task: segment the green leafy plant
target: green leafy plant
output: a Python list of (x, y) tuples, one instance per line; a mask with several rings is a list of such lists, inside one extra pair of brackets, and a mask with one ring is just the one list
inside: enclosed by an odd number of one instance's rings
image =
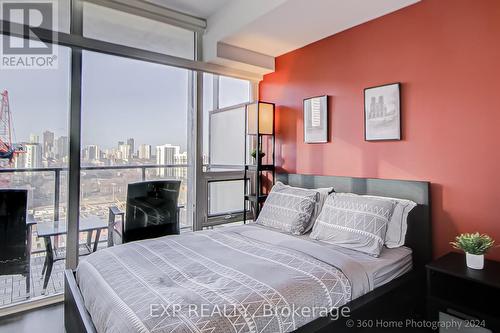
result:
[(450, 243), (455, 249), (459, 249), (464, 251), (470, 254), (478, 255), (482, 255), (488, 252), (494, 245), (495, 241), (489, 236), (485, 234), (480, 234), (477, 232), (472, 234), (468, 233), (461, 234), (455, 238), (455, 241)]
[[(258, 157), (257, 156), (257, 151), (258, 150), (254, 149), (252, 150), (250, 155), (254, 158)], [(262, 158), (266, 155), (264, 152), (260, 151), (259, 152), (259, 157)]]

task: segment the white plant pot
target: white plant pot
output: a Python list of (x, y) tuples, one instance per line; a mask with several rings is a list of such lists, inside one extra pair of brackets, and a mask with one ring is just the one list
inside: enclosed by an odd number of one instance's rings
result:
[(474, 269), (480, 270), (483, 269), (484, 265), (484, 255), (476, 255), (468, 253), (466, 253), (466, 261), (467, 267)]

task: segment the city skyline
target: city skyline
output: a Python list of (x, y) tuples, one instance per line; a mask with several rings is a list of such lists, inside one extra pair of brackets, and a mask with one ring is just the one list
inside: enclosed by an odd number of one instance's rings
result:
[[(147, 163), (160, 165), (171, 164), (187, 164), (187, 152), (182, 150), (182, 146), (166, 143), (159, 145), (154, 145), (143, 143), (137, 145), (135, 138), (128, 138), (121, 140), (117, 140), (114, 147), (103, 147), (98, 144), (92, 144), (81, 146), (81, 158), (82, 165), (105, 165), (109, 166), (130, 164), (134, 165)], [(13, 161), (14, 168), (26, 168), (24, 169), (47, 167), (60, 167), (68, 163), (68, 153), (69, 141), (67, 136), (56, 136), (55, 133), (48, 130), (44, 130), (41, 136), (35, 133), (31, 133), (28, 140), (22, 142), (18, 142), (17, 145), (22, 148), (23, 152), (15, 157)], [(168, 173), (168, 177), (175, 175)], [(167, 172), (161, 175), (166, 176)]]
[[(13, 144), (37, 143), (44, 144), (42, 139), (44, 133), (48, 132), (54, 134), (53, 144), (55, 148), (57, 144), (57, 139), (62, 138), (68, 138), (68, 135), (60, 135), (62, 136), (57, 135), (55, 131), (46, 129), (39, 132), (30, 133), (27, 138), (24, 138), (20, 140), (19, 139)], [(107, 146), (100, 143), (90, 142), (86, 144), (82, 143), (82, 147), (92, 145), (97, 145), (102, 148), (106, 149), (110, 149), (115, 147), (121, 143), (121, 142), (125, 143), (130, 139), (134, 140), (134, 147), (135, 147), (134, 151), (137, 152), (140, 146), (145, 145), (149, 145), (153, 147), (156, 146), (160, 146), (168, 143), (163, 142), (155, 145), (148, 142), (139, 142), (134, 138), (120, 138), (115, 140), (114, 144)], [(177, 145), (179, 146), (183, 149), (182, 145)]]

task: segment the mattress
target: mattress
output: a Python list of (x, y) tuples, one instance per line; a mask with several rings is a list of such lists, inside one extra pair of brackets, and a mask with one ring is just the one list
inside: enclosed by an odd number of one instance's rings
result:
[(360, 253), (351, 254), (350, 256), (359, 262), (373, 278), (374, 288), (377, 288), (412, 270), (412, 252), (410, 248), (404, 246), (397, 248), (388, 248), (384, 247), (381, 254), (378, 258), (373, 257)]
[(412, 252), (410, 248), (404, 246), (397, 248), (383, 248), (379, 257), (374, 257), (358, 251), (343, 248), (329, 244), (325, 244), (324, 247), (329, 247), (348, 256), (363, 266), (364, 270), (371, 276), (373, 283), (373, 288), (377, 288), (412, 270)]
[[(355, 250), (343, 248), (335, 245), (311, 239), (310, 238), (310, 232), (295, 237), (312, 242), (324, 247), (329, 248), (349, 256), (363, 266), (364, 270), (371, 276), (373, 284), (373, 288), (377, 288), (412, 270), (413, 266), (412, 255), (412, 250), (406, 246), (402, 246), (397, 248), (388, 248), (384, 246), (379, 257), (374, 257), (364, 253)], [(269, 227), (259, 225), (258, 227), (269, 229)]]
[(274, 332), (290, 332), (323, 315), (332, 308), (337, 308), (387, 282), (405, 270), (400, 265), (405, 250), (386, 250), (379, 259), (310, 240), (305, 237), (297, 237), (253, 225), (244, 225), (135, 242), (98, 251), (81, 262), (77, 270), (77, 281), (87, 309), (98, 332), (253, 332), (257, 333)]

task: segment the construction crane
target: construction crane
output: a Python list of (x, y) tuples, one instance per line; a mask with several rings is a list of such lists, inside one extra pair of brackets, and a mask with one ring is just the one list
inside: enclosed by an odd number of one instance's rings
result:
[(23, 152), (22, 146), (15, 147), (12, 141), (13, 137), (12, 115), (10, 110), (8, 92), (9, 91), (5, 90), (0, 94), (1, 98), (0, 105), (0, 159), (8, 159), (10, 164), (16, 155)]

